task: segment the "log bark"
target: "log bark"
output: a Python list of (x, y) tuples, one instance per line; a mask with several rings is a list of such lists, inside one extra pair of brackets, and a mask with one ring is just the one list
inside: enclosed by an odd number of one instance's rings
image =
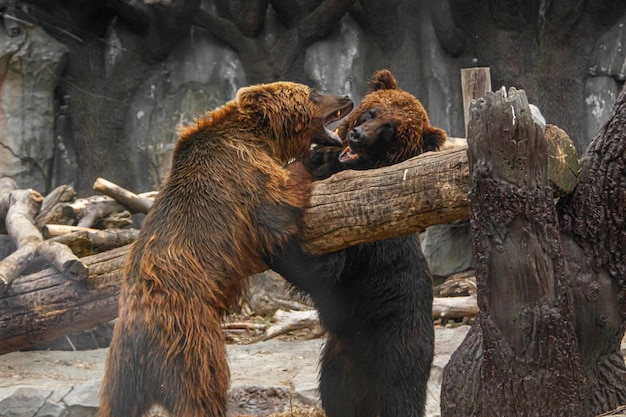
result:
[(581, 159), (580, 182), (572, 194), (559, 200), (557, 208), (565, 264), (573, 291), (575, 324), (587, 383), (585, 392), (591, 414), (596, 415), (626, 403), (626, 367), (620, 347), (626, 326), (626, 222), (626, 130), (626, 89), (623, 89), (616, 102), (613, 114), (592, 142)]
[(54, 189), (54, 190), (44, 197), (40, 210), (35, 219), (35, 225), (41, 229), (46, 223), (67, 224), (72, 224), (74, 220), (71, 210), (65, 209), (63, 204), (74, 200), (76, 196), (75, 190), (69, 186), (63, 185)]
[[(65, 234), (55, 236), (51, 240), (67, 246), (71, 249), (73, 253), (80, 257), (88, 256), (108, 250), (127, 245), (135, 241), (140, 230), (134, 229), (116, 229), (98, 230), (94, 229), (80, 230), (74, 230)], [(57, 233), (59, 229), (55, 229), (52, 233)]]
[(123, 267), (128, 247), (124, 247), (81, 259), (88, 266), (90, 274), (87, 279), (80, 281), (68, 280), (54, 268), (21, 277), (13, 283), (6, 293), (0, 299), (0, 326), (3, 330), (0, 336), (0, 355), (74, 332), (91, 328), (99, 323), (111, 320), (117, 316), (119, 288), (123, 274)]
[[(569, 200), (584, 201), (570, 209), (566, 216), (554, 208), (552, 191), (549, 186), (547, 145), (543, 134), (532, 121), (525, 93), (513, 89), (507, 97), (500, 92), (490, 94), (473, 105), (468, 137), (470, 170), (472, 185), (469, 196), (480, 313), (463, 343), (453, 355), (444, 372), (441, 401), (442, 416), (472, 415), (477, 416), (527, 415), (540, 416), (590, 416), (614, 407), (624, 401), (625, 378), (624, 361), (618, 348), (624, 332), (623, 275), (626, 270), (622, 261), (626, 239), (624, 224), (626, 201), (623, 191), (625, 185), (623, 115), (612, 132), (598, 142), (591, 154), (598, 163), (592, 164), (590, 156), (583, 160), (583, 172), (593, 172), (586, 191), (579, 187), (560, 204), (570, 206)], [(562, 238), (567, 232), (577, 235), (575, 243), (585, 242), (583, 250)], [(582, 226), (573, 229), (566, 224)]]
[(337, 250), (354, 245), (391, 237), (414, 233), (436, 224), (447, 223), (468, 217), (467, 193), (469, 189), (469, 171), (465, 149), (453, 149), (447, 151), (426, 153), (399, 164), (375, 170), (355, 171), (343, 171), (325, 180), (314, 183), (309, 207), (305, 209), (302, 234), (303, 245), (307, 251), (316, 254)]
[(433, 311), (432, 313), (433, 319), (442, 318), (451, 319), (456, 318), (473, 317), (479, 314), (479, 310), (477, 302), (477, 298), (474, 294), (469, 296), (449, 297), (434, 297), (433, 302)]
[(153, 201), (142, 197), (111, 182), (102, 178), (98, 178), (93, 185), (94, 190), (110, 197), (135, 212), (147, 213), (153, 204)]

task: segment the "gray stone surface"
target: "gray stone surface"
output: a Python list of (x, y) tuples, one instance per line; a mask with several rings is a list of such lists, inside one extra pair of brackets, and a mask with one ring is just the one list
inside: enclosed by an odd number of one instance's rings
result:
[(586, 131), (585, 132), (586, 138), (589, 142), (595, 138), (601, 128), (609, 119), (613, 111), (614, 105), (620, 90), (616, 81), (611, 76), (598, 76), (587, 78), (585, 82), (584, 96), (585, 98)]
[(619, 21), (614, 24), (611, 28), (604, 33), (598, 41), (589, 60), (590, 64), (590, 75), (606, 75), (622, 81), (626, 79), (626, 50), (623, 45), (626, 45), (626, 17), (622, 17)]
[(11, 37), (4, 31), (0, 31), (0, 64), (3, 69), (0, 73), (0, 99), (2, 103), (0, 110), (0, 153), (0, 176), (9, 176), (16, 180), (20, 188), (33, 188), (39, 191), (45, 190), (47, 184), (51, 181), (50, 174), (53, 162), (55, 148), (54, 127), (54, 94), (68, 51), (66, 47), (55, 40), (39, 27), (28, 27), (19, 31), (17, 36)]
[(464, 271), (473, 267), (473, 262), (471, 233), (469, 221), (456, 222), (458, 223), (439, 225), (430, 227), (420, 234), (421, 247), (430, 269), (431, 274), (435, 280), (441, 277), (447, 277), (455, 273)]
[[(107, 348), (87, 351), (70, 352), (64, 351), (43, 351), (15, 352), (0, 356), (0, 417), (94, 417), (98, 406), (98, 392), (102, 377)], [(273, 340), (246, 345), (228, 345), (228, 353), (231, 370), (230, 415), (247, 414), (263, 416), (273, 412), (285, 411), (294, 406), (303, 405), (318, 405), (317, 387), (318, 369), (317, 363), (323, 343), (323, 338), (305, 341), (285, 341)], [(443, 369), (451, 354), (462, 341), (469, 327), (462, 326), (454, 329), (436, 329), (436, 357), (434, 361), (428, 390), (427, 417), (439, 416), (439, 394)]]

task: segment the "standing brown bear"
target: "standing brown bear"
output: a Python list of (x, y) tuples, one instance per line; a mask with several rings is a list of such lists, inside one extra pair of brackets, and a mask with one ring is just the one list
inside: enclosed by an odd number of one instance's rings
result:
[(325, 143), (340, 140), (325, 126), (347, 114), (353, 107), (349, 98), (323, 95), (304, 85), (286, 82), (240, 88), (236, 98), (182, 130), (175, 148), (171, 170), (160, 191), (128, 256), (120, 297), (120, 309), (107, 359), (98, 417), (140, 417), (149, 415), (165, 415), (178, 417), (225, 416), (229, 376), (221, 318), (241, 293), (248, 276), (268, 268), (261, 258), (297, 232), (301, 209), (308, 200), (311, 177), (300, 162), (284, 168), (289, 159), (306, 157), (312, 142)]
[[(316, 257), (305, 254), (294, 237), (270, 262), (271, 267), (313, 300), (328, 335), (321, 359), (320, 390), (322, 405), (328, 417), (419, 417), (424, 415), (427, 384), (434, 352), (434, 331), (432, 319), (432, 283), (428, 267), (421, 250), (417, 235), (408, 235), (355, 246), (332, 253)], [(381, 70), (369, 81), (370, 90), (357, 109), (346, 118), (339, 131), (348, 146), (317, 146), (306, 164), (316, 179), (324, 179), (337, 172), (348, 169), (368, 169), (391, 165), (428, 151), (438, 150), (447, 138), (444, 131), (432, 126), (422, 105), (414, 96), (397, 88), (397, 82), (388, 70)]]

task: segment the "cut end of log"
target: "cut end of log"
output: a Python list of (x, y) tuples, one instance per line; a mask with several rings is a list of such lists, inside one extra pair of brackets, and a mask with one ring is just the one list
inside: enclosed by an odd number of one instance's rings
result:
[(554, 191), (555, 197), (561, 197), (572, 192), (578, 183), (580, 170), (578, 154), (574, 145), (567, 133), (562, 129), (554, 125), (547, 124), (546, 127), (545, 135), (548, 146), (548, 169), (550, 181)]
[(89, 274), (89, 268), (86, 264), (79, 260), (71, 260), (63, 263), (63, 272), (64, 276), (73, 280), (78, 281), (83, 280), (87, 278)]

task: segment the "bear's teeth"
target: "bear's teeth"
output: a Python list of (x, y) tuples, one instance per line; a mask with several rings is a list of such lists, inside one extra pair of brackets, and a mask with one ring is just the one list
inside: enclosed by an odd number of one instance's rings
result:
[(359, 158), (359, 155), (353, 151), (352, 150), (348, 145), (341, 153), (339, 156), (339, 160), (340, 162), (344, 162), (357, 159)]

